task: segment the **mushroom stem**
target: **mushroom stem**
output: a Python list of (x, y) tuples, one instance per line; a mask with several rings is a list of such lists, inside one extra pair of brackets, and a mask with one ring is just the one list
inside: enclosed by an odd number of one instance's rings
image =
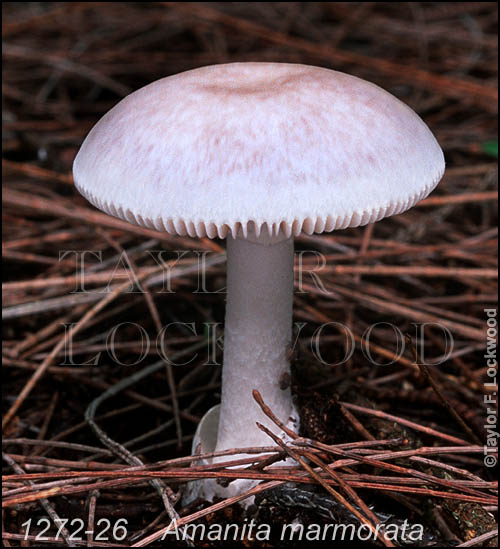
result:
[(266, 403), (281, 420), (287, 423), (295, 411), (289, 386), (290, 372), (289, 353), (292, 329), (293, 285), (293, 238), (275, 237), (261, 237), (253, 240), (229, 237), (227, 241), (227, 299), (224, 335), (224, 348), (221, 403), (216, 450), (253, 446), (269, 445), (271, 441), (256, 425), (257, 420), (275, 432), (277, 428), (263, 413), (252, 397), (252, 390), (257, 388)]

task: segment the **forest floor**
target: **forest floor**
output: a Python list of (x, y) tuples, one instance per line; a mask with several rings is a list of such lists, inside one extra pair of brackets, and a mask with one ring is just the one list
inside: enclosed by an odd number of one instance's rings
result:
[[(295, 547), (300, 533), (283, 538), (283, 527), (292, 524), (319, 547), (331, 547), (327, 525), (395, 523), (422, 528), (422, 538), (403, 542), (410, 546), (497, 546), (497, 485), (493, 475), (496, 439), (484, 425), (496, 426), (496, 375), (486, 364), (488, 328), (496, 329), (497, 285), (497, 116), (498, 10), (496, 2), (325, 2), (187, 3), (7, 2), (3, 4), (3, 368), (3, 545), (8, 546), (187, 546), (190, 542), (172, 535), (161, 541), (173, 518), (181, 525), (205, 525), (205, 538), (193, 541), (198, 546), (236, 545), (234, 540), (216, 541), (216, 528), (234, 524), (238, 547)], [(446, 154), (447, 172), (435, 192), (411, 211), (366, 227), (296, 239), (305, 266), (313, 272), (295, 294), (294, 321), (302, 326), (294, 349), (292, 386), (301, 416), (301, 437), (282, 448), (271, 445), (273, 457), (301, 456), (299, 467), (264, 467), (269, 455), (256, 448), (251, 463), (236, 472), (221, 464), (200, 470), (190, 457), (192, 440), (199, 418), (220, 399), (220, 366), (206, 365), (204, 323), (224, 323), (224, 241), (171, 236), (129, 225), (95, 210), (75, 190), (70, 169), (79, 146), (94, 123), (124, 95), (156, 79), (203, 65), (250, 60), (303, 63), (341, 70), (377, 83), (414, 108), (431, 128)], [(181, 503), (186, 483), (207, 474), (224, 481), (247, 474), (259, 479), (254, 504), (244, 511), (232, 501)], [(195, 321), (196, 331), (179, 325), (169, 332), (168, 349), (179, 357), (197, 351), (200, 357), (187, 367), (169, 367), (137, 329), (137, 318), (153, 344), (163, 324)], [(158, 266), (149, 251), (160, 249), (175, 266), (168, 291), (157, 291)], [(197, 266), (202, 256), (208, 260), (206, 284), (212, 293), (198, 292)], [(78, 291), (81, 253), (85, 249), (85, 291)], [(320, 349), (310, 345), (319, 326), (330, 323), (323, 336)], [(148, 292), (130, 292), (130, 269)], [(113, 325), (118, 356), (110, 356), (106, 343)], [(363, 544), (392, 546), (383, 536)], [(449, 349), (443, 326), (454, 338)], [(319, 253), (327, 264), (317, 271)], [(341, 361), (354, 343), (352, 357)]]

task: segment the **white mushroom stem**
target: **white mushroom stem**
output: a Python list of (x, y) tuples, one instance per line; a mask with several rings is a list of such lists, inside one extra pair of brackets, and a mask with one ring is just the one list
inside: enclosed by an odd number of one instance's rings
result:
[(255, 425), (257, 421), (265, 425), (275, 432), (280, 431), (263, 413), (252, 397), (252, 391), (257, 388), (265, 402), (282, 421), (286, 422), (295, 414), (289, 386), (290, 371), (289, 356), (292, 328), (293, 286), (293, 238), (262, 238), (252, 241), (246, 239), (229, 237), (227, 241), (227, 293), (222, 384), (222, 396), (216, 450), (254, 446), (273, 445), (272, 440)]

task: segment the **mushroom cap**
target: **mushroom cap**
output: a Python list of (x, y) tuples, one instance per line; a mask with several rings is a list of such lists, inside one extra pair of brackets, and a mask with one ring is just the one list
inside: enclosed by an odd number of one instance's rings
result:
[(347, 74), (322, 68), (293, 64), (247, 62), (208, 66), (161, 79), (125, 97), (93, 127), (75, 158), (73, 169), (76, 187), (92, 204), (110, 214), (133, 223), (173, 234), (215, 237), (265, 231), (272, 235), (282, 232), (287, 235), (328, 231), (367, 224), (406, 210), (430, 193), (444, 174), (444, 159), (442, 151), (430, 130), (413, 110), (378, 86)]

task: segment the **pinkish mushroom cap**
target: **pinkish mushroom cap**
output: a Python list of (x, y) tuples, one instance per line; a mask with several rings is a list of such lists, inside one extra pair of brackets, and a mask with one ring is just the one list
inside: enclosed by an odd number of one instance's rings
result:
[(405, 211), (431, 192), (444, 172), (444, 159), (440, 146), (426, 125), (410, 108), (376, 85), (346, 74), (326, 69), (295, 64), (265, 63), (234, 63), (200, 68), (159, 80), (127, 96), (99, 121), (85, 140), (74, 162), (74, 175), (78, 190), (100, 209), (133, 223), (179, 235), (223, 237), (254, 229), (257, 235), (265, 228), (272, 234), (282, 231), (286, 236), (327, 231), (362, 225)]

